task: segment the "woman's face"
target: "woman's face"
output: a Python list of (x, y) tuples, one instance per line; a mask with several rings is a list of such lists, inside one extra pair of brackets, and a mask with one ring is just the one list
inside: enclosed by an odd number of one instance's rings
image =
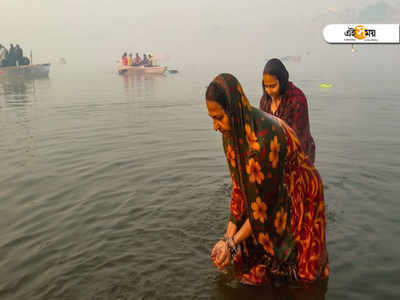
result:
[(280, 86), (278, 78), (276, 76), (268, 74), (264, 74), (263, 79), (264, 84), (266, 93), (273, 99), (277, 98), (279, 95)]
[(206, 103), (208, 111), (208, 115), (212, 118), (214, 130), (219, 131), (225, 136), (230, 136), (231, 130), (229, 117), (228, 116), (221, 105), (215, 101), (210, 100), (206, 100)]

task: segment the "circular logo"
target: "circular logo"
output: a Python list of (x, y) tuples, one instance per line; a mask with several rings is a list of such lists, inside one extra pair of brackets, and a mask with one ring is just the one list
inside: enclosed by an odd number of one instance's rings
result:
[(366, 36), (366, 28), (362, 25), (357, 25), (354, 29), (354, 37), (359, 40), (363, 40)]

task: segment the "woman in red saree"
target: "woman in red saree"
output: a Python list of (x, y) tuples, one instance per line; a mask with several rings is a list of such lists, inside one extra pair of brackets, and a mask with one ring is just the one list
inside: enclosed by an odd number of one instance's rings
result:
[(207, 90), (206, 101), (209, 116), (213, 119), (214, 129), (221, 132), (224, 149), (231, 175), (233, 188), (230, 209), (230, 217), (224, 238), (216, 243), (211, 254), (212, 260), (219, 269), (223, 269), (231, 262), (239, 280), (245, 283), (259, 285), (277, 282), (311, 282), (328, 276), (329, 269), (325, 235), (325, 212), (323, 186), (319, 173), (309, 159), (303, 152), (295, 133), (285, 122), (250, 105), (237, 79), (229, 74), (221, 74), (212, 81)]
[(282, 119), (294, 130), (299, 140), (304, 153), (308, 155), (313, 164), (315, 161), (315, 144), (310, 129), (307, 100), (303, 92), (291, 82), (289, 80), (289, 75), (283, 63), (278, 59), (271, 59), (266, 63), (263, 73), (263, 79), (262, 83), (263, 89), (263, 95), (260, 100), (259, 108), (264, 111)]

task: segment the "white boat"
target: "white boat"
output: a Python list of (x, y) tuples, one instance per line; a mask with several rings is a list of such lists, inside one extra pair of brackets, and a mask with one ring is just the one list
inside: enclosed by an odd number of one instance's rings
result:
[(25, 77), (32, 78), (43, 77), (47, 77), (49, 73), (51, 64), (49, 63), (44, 63), (46, 64), (24, 65), (20, 66), (4, 67), (0, 67), (0, 78)]
[(154, 67), (136, 66), (122, 66), (118, 69), (118, 73), (121, 75), (129, 73), (136, 73), (155, 74), (160, 75), (164, 73), (167, 69), (167, 68), (165, 65), (164, 67), (158, 66)]

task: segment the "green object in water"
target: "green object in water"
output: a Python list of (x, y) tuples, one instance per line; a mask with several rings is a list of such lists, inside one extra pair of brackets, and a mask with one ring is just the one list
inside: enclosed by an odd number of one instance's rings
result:
[(323, 83), (319, 85), (321, 86), (319, 87), (324, 88), (330, 88), (334, 85), (330, 84)]

